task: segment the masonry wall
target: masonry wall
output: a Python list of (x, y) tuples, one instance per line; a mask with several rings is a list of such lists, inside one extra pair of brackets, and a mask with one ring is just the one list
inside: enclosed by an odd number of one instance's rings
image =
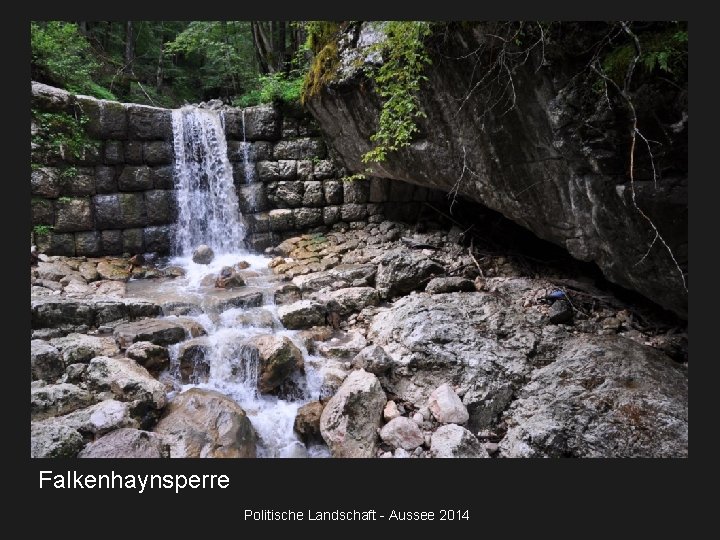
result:
[[(34, 142), (31, 149), (31, 217), (33, 241), (42, 253), (89, 256), (152, 252), (167, 254), (171, 249), (177, 213), (174, 192), (172, 110), (133, 104), (124, 104), (75, 95), (46, 85), (32, 82), (33, 136), (40, 132), (37, 114), (62, 112), (86, 120), (84, 131), (94, 147), (78, 157), (63, 148), (49, 150)], [(349, 227), (362, 227), (365, 223), (382, 221), (384, 216), (407, 221), (415, 221), (426, 200), (442, 200), (444, 194), (426, 188), (384, 179), (342, 180), (348, 174), (332, 160), (314, 120), (301, 109), (268, 105), (223, 111), (228, 150), (241, 210), (248, 229), (247, 247), (261, 249), (299, 232), (322, 231), (345, 222)], [(244, 163), (246, 148), (252, 165), (248, 175)]]

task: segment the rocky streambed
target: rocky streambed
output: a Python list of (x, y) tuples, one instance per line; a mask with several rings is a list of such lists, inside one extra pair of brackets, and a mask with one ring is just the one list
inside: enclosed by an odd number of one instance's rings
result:
[(219, 258), (208, 265), (135, 257), (95, 259), (41, 256), (31, 264), (31, 456), (36, 457), (502, 457), (685, 457), (688, 451), (687, 338), (684, 329), (626, 303), (591, 281), (560, 268), (541, 271), (514, 257), (488, 253), (476, 258), (459, 228), (419, 233), (408, 225), (387, 221), (350, 228), (339, 223), (331, 231), (290, 238), (260, 255)]

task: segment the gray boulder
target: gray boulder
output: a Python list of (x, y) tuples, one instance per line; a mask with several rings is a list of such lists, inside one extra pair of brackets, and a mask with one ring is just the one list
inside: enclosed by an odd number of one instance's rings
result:
[(334, 396), (328, 401), (321, 415), (320, 426), (322, 437), (328, 445), (334, 457), (351, 458), (367, 458), (375, 456), (378, 443), (377, 431), (381, 422), (383, 409), (387, 400), (384, 392), (376, 376), (363, 370), (359, 370), (351, 373), (344, 381)]
[(471, 292), (475, 291), (475, 285), (471, 280), (460, 277), (439, 277), (431, 279), (425, 289), (426, 292), (433, 294), (437, 294), (455, 292)]
[(65, 383), (47, 385), (37, 388), (31, 388), (31, 399), (30, 404), (31, 418), (35, 420), (41, 420), (53, 416), (63, 415), (81, 408), (86, 407), (93, 403), (94, 399), (88, 391), (80, 388), (73, 384)]
[(433, 457), (438, 458), (489, 458), (487, 452), (475, 436), (468, 430), (456, 424), (448, 424), (440, 427), (432, 434), (430, 451)]
[(76, 457), (79, 451), (83, 448), (84, 442), (83, 438), (77, 430), (62, 424), (51, 422), (31, 422), (31, 458), (69, 458)]
[(407, 450), (413, 450), (424, 443), (424, 437), (423, 433), (415, 422), (409, 418), (400, 416), (392, 419), (380, 430), (380, 438), (387, 444), (394, 448), (401, 448)]
[(555, 362), (537, 370), (505, 415), (508, 431), (500, 443), (501, 455), (507, 457), (686, 457), (688, 453), (688, 377), (661, 352), (628, 339), (609, 337), (580, 337), (567, 340)]
[(54, 381), (61, 376), (64, 371), (65, 367), (60, 355), (60, 351), (45, 340), (36, 339), (31, 341), (31, 380), (37, 380), (41, 379), (50, 382)]
[(450, 423), (463, 424), (469, 420), (469, 415), (467, 409), (453, 389), (449, 384), (443, 384), (434, 390), (430, 395), (428, 401), (428, 408), (437, 421), (443, 423)]
[(284, 326), (289, 329), (304, 329), (325, 323), (326, 312), (325, 308), (321, 303), (308, 300), (303, 300), (290, 304), (278, 307), (278, 315)]
[(380, 295), (385, 298), (389, 298), (410, 293), (411, 291), (424, 287), (433, 275), (442, 273), (444, 271), (442, 266), (421, 253), (404, 249), (400, 249), (391, 251), (380, 257), (376, 278), (376, 286)]
[(273, 393), (295, 372), (302, 372), (304, 367), (302, 352), (294, 345), (290, 339), (284, 336), (267, 335), (255, 336), (247, 341), (247, 345), (252, 348), (253, 354), (257, 354), (258, 362), (258, 390), (262, 393)]
[(161, 409), (165, 406), (167, 399), (164, 385), (151, 376), (147, 370), (129, 358), (120, 358), (99, 357), (92, 359), (85, 373), (88, 388), (96, 392), (108, 392), (121, 401), (139, 402), (157, 410)]
[(256, 457), (257, 436), (244, 410), (230, 398), (215, 391), (193, 388), (177, 396), (167, 407), (166, 413), (154, 429), (170, 446), (170, 458), (247, 458)]
[(199, 246), (193, 251), (192, 258), (193, 262), (200, 264), (206, 265), (210, 263), (214, 258), (214, 252), (211, 247), (203, 244)]
[(127, 348), (126, 352), (126, 356), (132, 359), (145, 368), (150, 372), (158, 372), (169, 366), (169, 354), (167, 348), (147, 341), (141, 341), (134, 343)]
[(145, 431), (129, 428), (122, 428), (111, 432), (90, 443), (78, 454), (77, 458), (169, 458), (169, 448), (157, 434)]

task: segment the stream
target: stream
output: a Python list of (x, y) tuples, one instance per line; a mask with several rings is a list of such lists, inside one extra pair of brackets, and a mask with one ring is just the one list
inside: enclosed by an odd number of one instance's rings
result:
[[(133, 280), (128, 283), (127, 294), (148, 299), (193, 319), (203, 327), (207, 334), (201, 338), (206, 351), (203, 360), (207, 371), (198, 376), (197, 369), (185, 383), (181, 374), (179, 357), (186, 342), (170, 346), (170, 368), (160, 377), (173, 387), (168, 398), (194, 387), (216, 390), (232, 398), (245, 410), (259, 437), (258, 457), (330, 457), (325, 445), (305, 445), (294, 432), (293, 426), (298, 408), (310, 401), (320, 399), (321, 378), (318, 372), (322, 357), (309, 354), (297, 330), (286, 330), (278, 318), (273, 293), (277, 279), (268, 268), (269, 258), (243, 250), (244, 228), (233, 183), (232, 169), (227, 157), (227, 149), (221, 115), (214, 111), (190, 107), (173, 111), (173, 128), (175, 156), (175, 176), (178, 210), (178, 227), (175, 240), (175, 254), (167, 264), (182, 268), (185, 276), (165, 281)], [(268, 334), (289, 338), (304, 355), (304, 374), (294, 380), (292, 396), (287, 398), (260, 394), (257, 385), (258, 361), (242, 343), (251, 337)], [(238, 291), (215, 288), (214, 281), (223, 268), (235, 266), (241, 264), (246, 286), (241, 289), (242, 294), (262, 292), (262, 301), (259, 307), (235, 307), (232, 301)], [(198, 264), (192, 260), (192, 251), (201, 244), (210, 245), (215, 255), (210, 264)], [(250, 168), (246, 151), (245, 166)]]

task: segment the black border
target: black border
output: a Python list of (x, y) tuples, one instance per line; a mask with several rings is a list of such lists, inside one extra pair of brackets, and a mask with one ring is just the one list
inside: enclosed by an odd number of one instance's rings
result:
[[(470, 508), (470, 528), (476, 535), (533, 533), (576, 537), (594, 533), (620, 535), (657, 532), (682, 534), (689, 526), (694, 484), (715, 487), (699, 476), (704, 455), (713, 449), (704, 433), (714, 433), (713, 408), (704, 406), (715, 379), (709, 371), (718, 362), (709, 334), (713, 313), (700, 317), (715, 290), (708, 276), (714, 269), (705, 258), (715, 253), (714, 222), (698, 216), (715, 202), (707, 188), (717, 188), (715, 168), (707, 157), (717, 153), (711, 113), (717, 108), (709, 99), (714, 86), (700, 81), (701, 74), (716, 72), (716, 32), (709, 17), (690, 17), (688, 3), (655, 1), (650, 8), (626, 1), (587, 3), (509, 2), (487, 3), (447, 0), (425, 6), (365, 1), (348, 7), (338, 3), (324, 7), (315, 4), (275, 0), (267, 3), (232, 3), (174, 5), (170, 13), (163, 3), (55, 3), (44, 8), (34, 3), (25, 19), (6, 22), (4, 66), (7, 115), (5, 169), (5, 241), (12, 245), (12, 256), (7, 258), (4, 269), (12, 271), (12, 286), (5, 280), (6, 293), (18, 295), (4, 308), (10, 324), (6, 328), (6, 348), (5, 409), (5, 446), (12, 455), (3, 462), (5, 494), (30, 496), (18, 506), (37, 518), (25, 523), (34, 534), (43, 526), (90, 532), (81, 522), (96, 511), (108, 531), (118, 530), (118, 520), (132, 533), (138, 521), (157, 523), (166, 533), (178, 526), (187, 533), (195, 528), (214, 535), (221, 527), (240, 535), (247, 527), (240, 511), (245, 508), (364, 508), (418, 510), (448, 507)], [(455, 460), (353, 460), (173, 461), (160, 463), (124, 460), (31, 460), (28, 456), (29, 431), (26, 413), (26, 384), (27, 338), (12, 337), (28, 334), (26, 240), (12, 223), (27, 222), (29, 193), (27, 153), (29, 146), (29, 20), (42, 19), (125, 20), (131, 13), (133, 19), (268, 19), (280, 16), (284, 19), (408, 19), (673, 20), (690, 20), (692, 42), (693, 102), (692, 135), (694, 173), (707, 177), (696, 180), (691, 193), (690, 237), (696, 238), (692, 279), (694, 298), (692, 347), (702, 373), (693, 377), (693, 422), (691, 458), (684, 460)], [(232, 484), (228, 490), (187, 490), (179, 495), (158, 491), (142, 494), (125, 491), (38, 490), (40, 469), (75, 469), (81, 472), (162, 473), (173, 472), (230, 474)], [(312, 532), (354, 532), (354, 522), (312, 524)], [(357, 531), (408, 532), (407, 523), (389, 528), (360, 524)], [(280, 523), (264, 523), (259, 530), (271, 536), (283, 530)], [(441, 530), (458, 535), (455, 524), (444, 524)], [(217, 502), (231, 512), (213, 511)], [(288, 524), (300, 533), (305, 525)]]

